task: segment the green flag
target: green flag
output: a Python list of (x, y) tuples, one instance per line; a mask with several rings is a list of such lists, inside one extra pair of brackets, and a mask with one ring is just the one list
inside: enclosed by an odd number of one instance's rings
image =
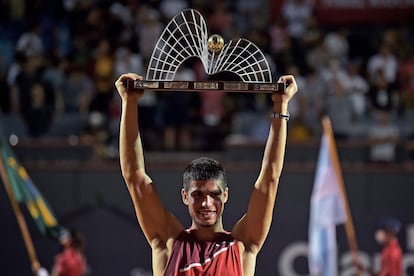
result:
[(43, 235), (48, 235), (54, 238), (58, 239), (62, 227), (59, 225), (55, 215), (49, 204), (34, 184), (26, 170), (18, 161), (8, 143), (2, 138), (0, 138), (0, 147), (1, 157), (10, 181), (13, 194), (17, 202), (25, 204), (31, 216), (34, 220), (40, 231)]

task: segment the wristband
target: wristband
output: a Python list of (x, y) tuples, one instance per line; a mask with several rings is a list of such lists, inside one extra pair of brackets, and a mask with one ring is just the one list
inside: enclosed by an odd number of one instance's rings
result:
[(288, 114), (284, 114), (276, 112), (274, 112), (271, 114), (271, 118), (275, 118), (286, 119), (284, 120), (289, 121), (290, 117), (290, 116), (289, 112)]

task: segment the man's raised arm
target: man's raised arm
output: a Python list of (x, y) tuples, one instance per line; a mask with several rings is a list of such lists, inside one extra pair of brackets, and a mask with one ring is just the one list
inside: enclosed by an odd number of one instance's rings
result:
[(143, 151), (139, 130), (138, 121), (138, 100), (143, 96), (143, 91), (127, 91), (122, 82), (128, 79), (136, 80), (143, 78), (137, 74), (129, 73), (120, 76), (115, 84), (122, 101), (122, 108), (120, 128), (120, 140), (119, 144), (121, 171), (134, 205), (135, 211), (140, 225), (148, 241), (152, 246), (154, 242), (165, 242), (174, 235), (182, 228), (179, 222), (169, 213), (164, 208), (157, 192), (145, 170)]
[(273, 212), (279, 180), (283, 165), (285, 150), (287, 132), (288, 110), (288, 103), (291, 98), (297, 91), (297, 86), (293, 76), (289, 75), (280, 77), (279, 82), (283, 82), (288, 84), (284, 94), (276, 93), (272, 94), (273, 110), (269, 135), (265, 147), (261, 170), (250, 198), (247, 212), (234, 227), (232, 233), (235, 238), (244, 243), (246, 250), (256, 253), (260, 250), (268, 234), (272, 220)]

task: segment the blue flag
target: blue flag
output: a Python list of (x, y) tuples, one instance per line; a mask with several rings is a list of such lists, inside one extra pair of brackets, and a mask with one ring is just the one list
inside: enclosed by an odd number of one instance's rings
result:
[(309, 253), (308, 258), (310, 275), (315, 276), (333, 276), (337, 275), (337, 252), (336, 229), (336, 225), (344, 223), (346, 219), (345, 207), (340, 189), (340, 181), (336, 172), (334, 166), (330, 153), (328, 136), (325, 133), (322, 137), (317, 164), (313, 190), (311, 198), (309, 230)]

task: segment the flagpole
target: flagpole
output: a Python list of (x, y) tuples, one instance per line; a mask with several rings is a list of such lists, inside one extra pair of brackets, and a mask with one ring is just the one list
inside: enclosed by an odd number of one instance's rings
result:
[(25, 220), (19, 205), (14, 196), (11, 187), (9, 178), (2, 157), (0, 157), (0, 174), (3, 181), (4, 186), (7, 193), (12, 206), (13, 211), (17, 220), (24, 242), (29, 258), (34, 275), (37, 275), (37, 272), (40, 267), (40, 263), (39, 263), (33, 243)]
[[(345, 228), (349, 247), (351, 252), (352, 259), (354, 262), (354, 264), (359, 264), (358, 247), (356, 237), (355, 230), (350, 210), (348, 198), (346, 193), (345, 186), (341, 169), (338, 154), (334, 136), (330, 119), (325, 115), (322, 119), (322, 123), (324, 132), (327, 136), (329, 142), (328, 144), (330, 157), (331, 157), (336, 175), (339, 183), (341, 195), (343, 200), (346, 214)], [(357, 265), (357, 275), (359, 276), (361, 272), (360, 268)]]

